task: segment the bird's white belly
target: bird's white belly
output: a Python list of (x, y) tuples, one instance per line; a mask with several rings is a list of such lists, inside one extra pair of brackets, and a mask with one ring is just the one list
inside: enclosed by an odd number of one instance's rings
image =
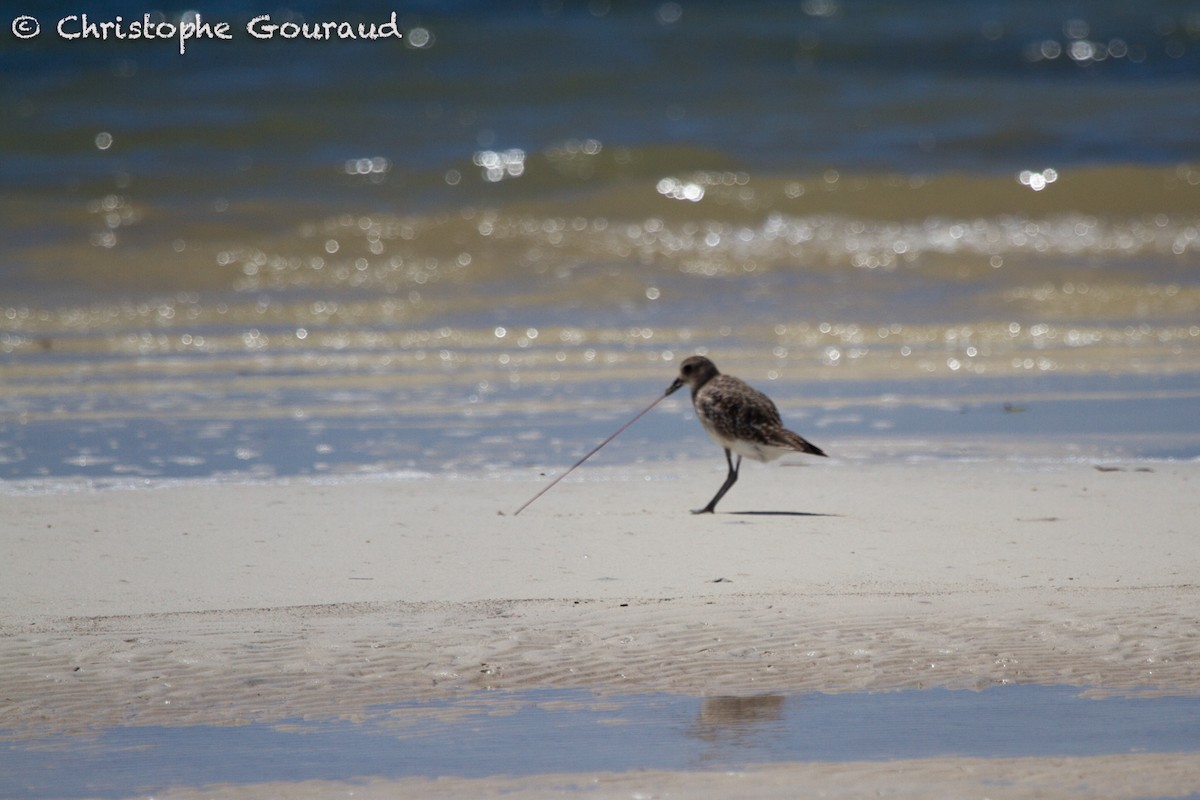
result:
[(781, 447), (763, 444), (746, 440), (726, 438), (707, 426), (703, 426), (709, 434), (720, 446), (744, 457), (765, 463), (780, 457), (788, 453), (795, 452), (792, 448)]

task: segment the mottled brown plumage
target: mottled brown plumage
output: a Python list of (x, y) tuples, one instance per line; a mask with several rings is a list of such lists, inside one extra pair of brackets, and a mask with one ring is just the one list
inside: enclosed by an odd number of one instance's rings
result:
[[(690, 388), (694, 407), (701, 424), (714, 440), (724, 448), (729, 470), (725, 483), (707, 506), (693, 513), (712, 513), (716, 505), (737, 479), (743, 455), (765, 463), (789, 452), (799, 452), (822, 456), (826, 455), (821, 449), (784, 427), (776, 406), (767, 396), (735, 377), (720, 373), (712, 361), (702, 356), (692, 356), (682, 362), (679, 375), (667, 390), (668, 395), (686, 385)], [(736, 465), (731, 453), (737, 453)]]

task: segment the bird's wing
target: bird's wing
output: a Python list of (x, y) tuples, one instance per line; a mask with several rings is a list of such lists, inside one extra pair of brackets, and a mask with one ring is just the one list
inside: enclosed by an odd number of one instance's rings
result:
[(754, 438), (752, 432), (782, 426), (781, 418), (776, 406), (768, 397), (736, 378), (722, 374), (707, 383), (696, 396), (697, 411), (720, 433), (728, 438)]

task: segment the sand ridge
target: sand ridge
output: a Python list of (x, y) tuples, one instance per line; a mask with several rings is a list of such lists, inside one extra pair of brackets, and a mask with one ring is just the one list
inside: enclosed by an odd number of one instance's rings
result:
[(1051, 798), (1101, 800), (1188, 796), (1200, 788), (1194, 764), (1195, 754), (1138, 754), (1074, 758), (961, 758), (772, 764), (736, 771), (672, 771), (650, 770), (621, 773), (556, 774), (521, 778), (498, 776), (485, 779), (439, 778), (435, 779), (373, 780), (349, 783), (319, 781), (170, 790), (155, 796), (161, 800), (240, 800), (265, 796), (313, 797), (350, 796), (363, 800), (402, 797), (441, 798), (514, 798), (537, 800), (577, 795), (604, 800), (647, 800), (676, 797), (734, 797), (744, 800), (785, 800), (798, 797), (856, 798), (881, 796), (933, 800), (980, 796), (994, 800), (1047, 800)]
[(1200, 588), (1105, 591), (1064, 589), (1023, 595), (1019, 601), (1004, 593), (969, 593), (938, 598), (870, 594), (785, 596), (755, 595), (639, 600), (517, 600), (460, 604), (358, 604), (59, 620), (5, 632), (0, 641), (0, 669), (6, 677), (0, 727), (22, 735), (122, 724), (214, 724), (363, 714), (369, 707), (402, 700), (455, 696), (478, 689), (573, 688), (622, 693), (663, 691), (701, 695), (855, 691), (937, 687), (979, 689), (1002, 683), (1070, 684), (1111, 692), (1200, 692), (1200, 626), (1177, 609), (1200, 606)]

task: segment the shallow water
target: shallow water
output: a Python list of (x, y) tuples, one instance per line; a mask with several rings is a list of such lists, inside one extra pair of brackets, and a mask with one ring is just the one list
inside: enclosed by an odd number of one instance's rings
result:
[[(920, 407), (931, 396), (951, 405), (1063, 397), (1090, 380), (1127, 399), (1121, 408), (1075, 395), (1090, 426), (1036, 427), (1037, 436), (1060, 436), (1066, 453), (1108, 458), (1200, 457), (1196, 422), (1178, 409), (1200, 396), (1200, 111), (1200, 18), (1187, 2), (1079, 4), (1065, 2), (803, 3), (663, 3), (634, 9), (607, 5), (422, 3), (402, 11), (403, 41), (258, 41), (235, 3), (205, 4), (206, 19), (232, 23), (233, 41), (197, 41), (181, 56), (173, 42), (62, 40), (44, 13), (42, 36), (3, 48), (0, 57), (0, 478), (14, 480), (210, 477), (547, 467), (585, 448), (667, 385), (681, 357), (700, 351), (794, 409), (858, 405), (863, 430), (828, 429), (836, 450), (851, 436), (927, 440), (934, 418), (874, 413), (889, 402)], [(694, 426), (662, 425), (613, 457), (692, 453)], [(297, 19), (340, 19), (341, 5), (314, 1), (291, 4)], [(389, 5), (357, 4), (355, 22), (386, 19)], [(1157, 419), (1151, 438), (1130, 438), (1147, 412)], [(93, 2), (95, 19), (129, 10)], [(187, 6), (159, 4), (168, 22)]]
[[(445, 389), (435, 394), (446, 406), (409, 404), (410, 393), (382, 381), (354, 381), (351, 377), (325, 389), (297, 388), (288, 377), (259, 380), (260, 399), (229, 398), (202, 384), (147, 398), (92, 388), (86, 406), (61, 404), (51, 413), (36, 412), (32, 400), (19, 425), (0, 426), (7, 435), (8, 458), (0, 459), (0, 473), (10, 491), (45, 491), (89, 485), (135, 487), (170, 480), (244, 481), (289, 478), (341, 480), (380, 474), (403, 480), (437, 474), (507, 478), (536, 469), (554, 469), (572, 464), (635, 413), (637, 398), (648, 403), (662, 388), (644, 378), (607, 385), (582, 377), (533, 390), (503, 388), (488, 402)], [(1200, 449), (1200, 433), (1194, 430), (1200, 391), (1188, 377), (1160, 376), (1139, 379), (1137, 385), (1110, 376), (1073, 376), (1054, 379), (924, 380), (918, 388), (899, 380), (805, 385), (780, 380), (773, 391), (785, 417), (837, 460), (848, 463), (950, 459), (1001, 459), (1035, 463), (1146, 461), (1195, 458)], [(710, 458), (717, 465), (722, 456), (697, 423), (685, 398), (671, 398), (599, 453), (589, 464), (643, 463), (668, 468), (677, 459)]]
[(967, 757), (1087, 756), (1132, 753), (1185, 753), (1200, 750), (1200, 697), (1086, 696), (1076, 687), (1006, 686), (980, 692), (933, 690), (869, 693), (695, 697), (665, 694), (612, 696), (574, 690), (534, 690), (473, 693), (445, 701), (404, 703), (370, 709), (365, 718), (353, 720), (291, 720), (230, 726), (118, 727), (83, 735), (9, 740), (0, 749), (0, 797), (119, 797), (161, 791), (172, 786), (273, 781), (358, 780), (372, 777), (532, 775), (551, 772), (620, 772), (639, 769), (731, 770), (767, 763)]

